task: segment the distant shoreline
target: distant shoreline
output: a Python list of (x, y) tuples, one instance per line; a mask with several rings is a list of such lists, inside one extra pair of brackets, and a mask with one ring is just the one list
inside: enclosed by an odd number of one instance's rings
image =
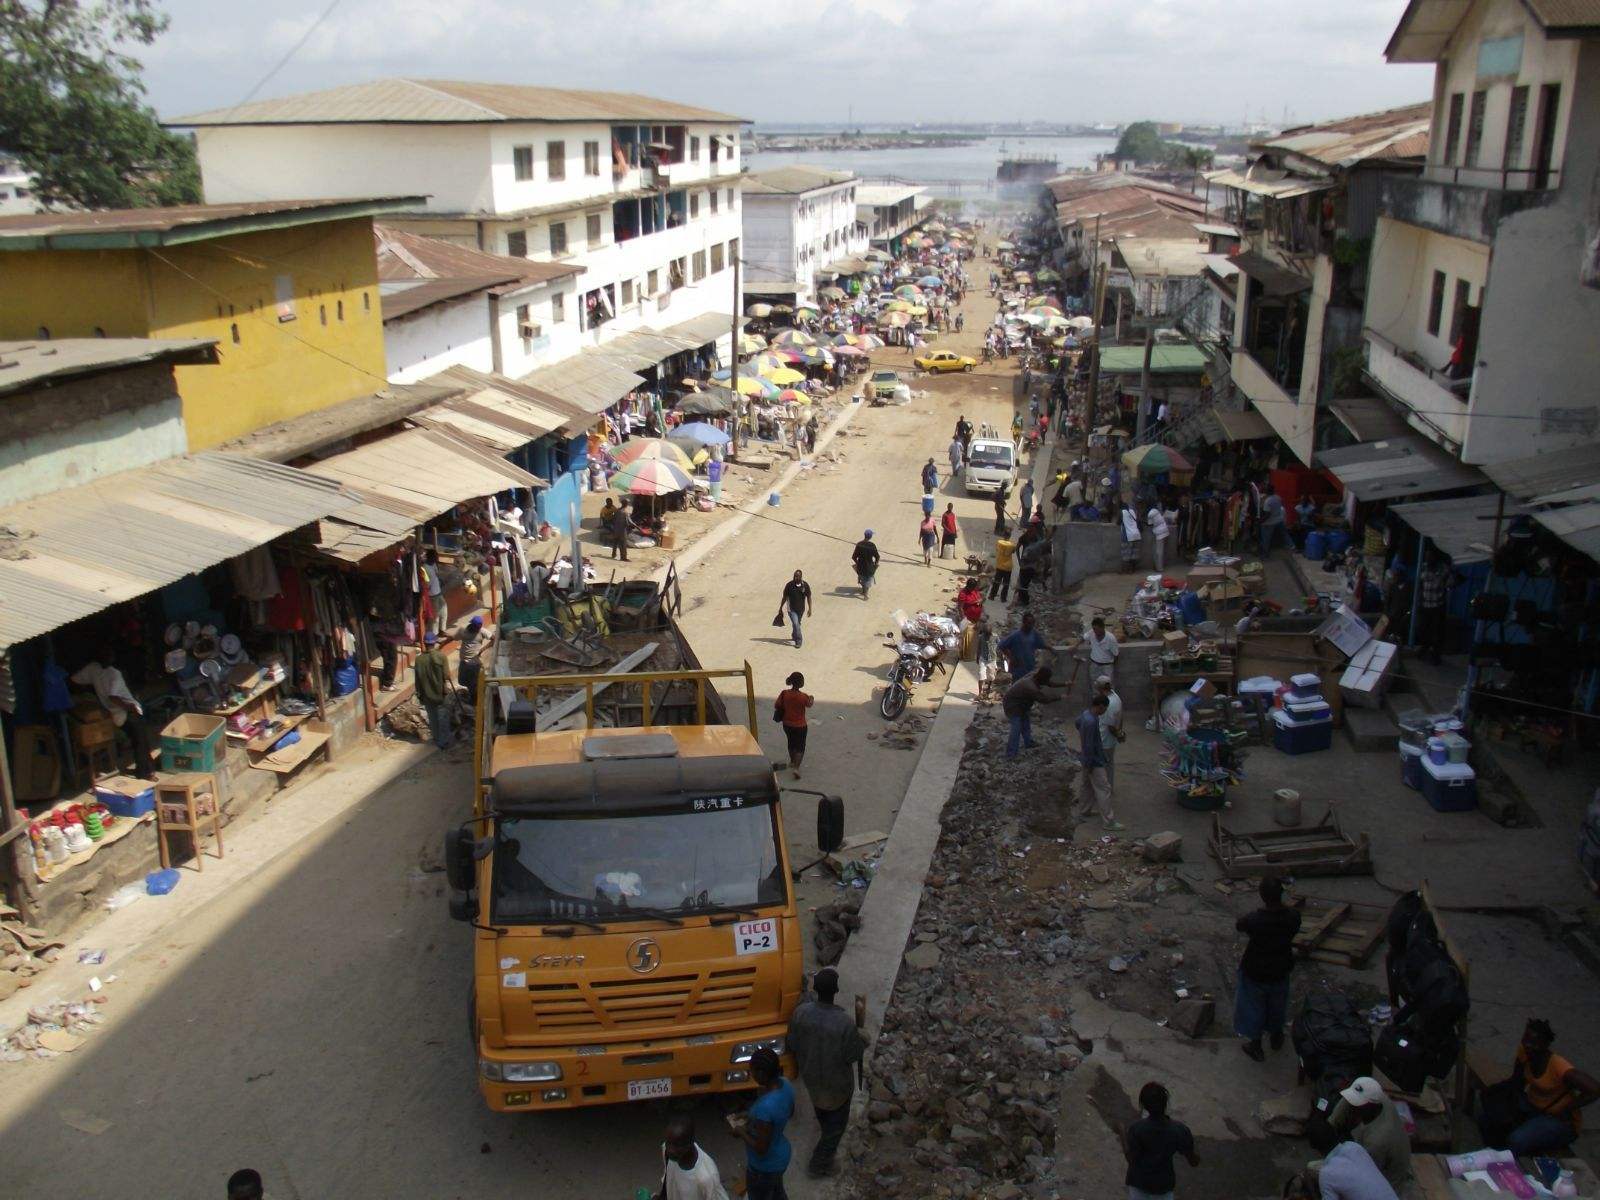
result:
[(758, 135), (750, 138), (745, 147), (749, 153), (844, 152), (959, 148), (979, 145), (986, 139), (954, 136), (946, 137), (859, 137), (845, 138), (827, 135), (784, 135), (773, 137), (764, 137)]

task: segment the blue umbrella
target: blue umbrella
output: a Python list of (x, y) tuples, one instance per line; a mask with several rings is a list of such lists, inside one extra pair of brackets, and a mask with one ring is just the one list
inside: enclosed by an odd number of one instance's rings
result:
[(672, 430), (669, 436), (673, 439), (691, 440), (706, 445), (722, 445), (731, 442), (731, 436), (710, 423), (701, 421), (681, 425)]
[(944, 286), (944, 281), (939, 277), (928, 275), (918, 280), (919, 285), (926, 287), (940, 287)]

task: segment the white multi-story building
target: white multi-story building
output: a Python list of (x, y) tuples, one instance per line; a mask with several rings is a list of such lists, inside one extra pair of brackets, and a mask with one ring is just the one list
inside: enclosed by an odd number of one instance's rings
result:
[(40, 205), (34, 196), (33, 177), (13, 154), (0, 149), (0, 215), (24, 214), (39, 211)]
[(927, 218), (925, 189), (919, 186), (894, 184), (858, 185), (857, 192), (857, 218), (872, 246), (898, 253), (903, 235)]
[(1385, 179), (1378, 203), (1364, 321), (1369, 379), (1415, 429), (1471, 464), (1491, 464), (1600, 441), (1600, 77), (1600, 0), (1411, 0), (1386, 50), (1390, 62), (1436, 63), (1431, 144), (1420, 177)]
[(856, 265), (848, 261), (868, 249), (868, 237), (857, 216), (857, 179), (852, 173), (798, 165), (746, 175), (743, 190), (743, 237), (745, 249), (745, 282), (752, 292), (765, 292), (776, 286), (795, 285), (795, 294), (802, 299), (814, 299), (818, 273), (856, 273), (843, 268)]
[(571, 265), (583, 271), (572, 291), (552, 288), (529, 361), (543, 367), (636, 330), (670, 335), (676, 344), (714, 345), (726, 356), (735, 311), (733, 260), (740, 254), (740, 117), (638, 95), (452, 81), (387, 79), (190, 115), (170, 124), (194, 129), (207, 201), (426, 193), (425, 206), (387, 218), (386, 225), (494, 254)]

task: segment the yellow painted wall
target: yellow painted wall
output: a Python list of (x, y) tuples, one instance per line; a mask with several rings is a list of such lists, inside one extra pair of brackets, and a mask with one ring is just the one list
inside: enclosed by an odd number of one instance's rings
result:
[[(55, 336), (91, 336), (101, 327), (107, 336), (216, 337), (220, 364), (175, 368), (191, 450), (205, 449), (284, 419), (318, 410), (386, 387), (383, 334), (370, 218), (363, 217), (238, 235), (156, 249), (101, 251), (41, 251), (0, 254), (0, 337), (35, 337), (41, 324)], [(287, 280), (289, 320), (279, 319), (279, 277)]]

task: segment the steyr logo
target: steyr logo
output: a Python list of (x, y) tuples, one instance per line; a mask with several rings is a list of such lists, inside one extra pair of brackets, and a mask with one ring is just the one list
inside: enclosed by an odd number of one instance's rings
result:
[(627, 964), (635, 973), (648, 974), (656, 970), (661, 964), (661, 953), (659, 945), (653, 938), (639, 938), (631, 944), (627, 952)]

